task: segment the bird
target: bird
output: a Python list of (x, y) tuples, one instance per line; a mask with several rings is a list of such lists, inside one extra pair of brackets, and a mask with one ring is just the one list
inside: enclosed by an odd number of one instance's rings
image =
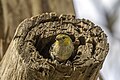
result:
[(74, 46), (71, 38), (66, 34), (58, 34), (55, 39), (55, 41), (50, 48), (49, 53), (50, 51), (50, 55), (52, 59), (53, 60), (57, 60), (59, 62), (63, 62), (69, 59), (72, 54), (74, 50)]

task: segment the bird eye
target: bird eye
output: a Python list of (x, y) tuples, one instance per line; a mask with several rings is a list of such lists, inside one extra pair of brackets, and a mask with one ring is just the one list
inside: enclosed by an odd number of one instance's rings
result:
[(62, 38), (65, 39), (65, 37)]

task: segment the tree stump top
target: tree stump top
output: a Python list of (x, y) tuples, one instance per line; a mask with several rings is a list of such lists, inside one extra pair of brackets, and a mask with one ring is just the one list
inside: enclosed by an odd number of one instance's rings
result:
[[(22, 65), (22, 61), (24, 63), (23, 72), (27, 75), (22, 75), (26, 78), (22, 78), (22, 80), (34, 80), (32, 79), (39, 80), (87, 80), (96, 80), (97, 76), (98, 73), (101, 68), (109, 49), (109, 46), (107, 42), (107, 37), (103, 30), (101, 28), (90, 21), (85, 19), (75, 19), (75, 16), (71, 15), (58, 15), (54, 13), (46, 13), (30, 18), (26, 19), (21, 23), (17, 29), (17, 30), (11, 43), (15, 42), (14, 43), (17, 51), (17, 55), (19, 55), (21, 63), (16, 63), (16, 65)], [(74, 51), (74, 55), (71, 56), (69, 60), (72, 63), (68, 65), (66, 64), (58, 64), (51, 60), (49, 52), (50, 46), (55, 42), (55, 38), (57, 34), (58, 34), (61, 33), (66, 34), (70, 36), (73, 42), (75, 47)], [(7, 51), (6, 54), (8, 53)], [(14, 51), (13, 54), (14, 56)], [(19, 80), (21, 79), (16, 79)]]

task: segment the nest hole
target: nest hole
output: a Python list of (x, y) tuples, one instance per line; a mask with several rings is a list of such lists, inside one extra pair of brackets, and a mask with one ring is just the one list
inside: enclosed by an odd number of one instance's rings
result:
[[(45, 58), (51, 59), (50, 53), (49, 52), (50, 48), (55, 41), (55, 39), (57, 35), (52, 35), (54, 36), (50, 36), (46, 38), (41, 38), (40, 36), (36, 38), (36, 42), (35, 46), (37, 51), (38, 51), (41, 56), (43, 56), (43, 58), (47, 59)], [(70, 37), (74, 43), (75, 39), (74, 35), (70, 35), (66, 34), (69, 36), (70, 36)], [(63, 33), (62, 32), (62, 34), (63, 34)], [(71, 59), (71, 58), (70, 57), (70, 59)]]
[(44, 57), (42, 58), (50, 58), (49, 50), (51, 46), (55, 41), (55, 36), (49, 36), (51, 37), (44, 38), (38, 37), (36, 41), (36, 46), (35, 44), (36, 50), (40, 53), (38, 54)]

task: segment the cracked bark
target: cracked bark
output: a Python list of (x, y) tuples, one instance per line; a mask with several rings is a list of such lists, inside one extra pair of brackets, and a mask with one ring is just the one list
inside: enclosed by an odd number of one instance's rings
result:
[[(75, 19), (75, 16), (71, 15), (60, 15), (60, 16), (54, 13), (45, 13), (41, 15), (26, 19), (22, 22), (19, 25), (6, 53), (0, 64), (0, 79), (3, 80), (97, 80), (98, 75), (99, 71), (102, 67), (102, 65), (108, 52), (109, 46), (107, 42), (107, 36), (101, 28), (90, 21), (85, 19)], [(50, 60), (49, 49), (51, 45), (55, 42), (55, 36), (60, 33), (64, 33), (68, 35), (72, 38), (72, 40), (74, 43), (75, 49), (74, 54), (69, 60), (72, 64), (66, 65), (68, 64), (57, 64)]]

